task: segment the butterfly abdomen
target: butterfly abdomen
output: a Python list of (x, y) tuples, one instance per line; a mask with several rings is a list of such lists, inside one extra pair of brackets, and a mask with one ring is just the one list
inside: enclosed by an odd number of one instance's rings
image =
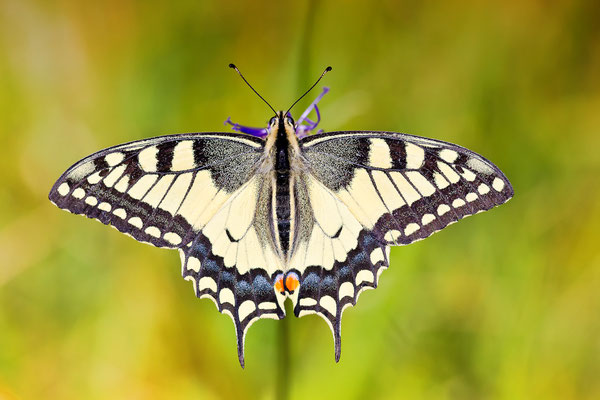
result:
[(276, 221), (281, 249), (284, 255), (288, 253), (290, 240), (290, 222), (291, 218), (290, 195), (290, 171), (289, 144), (283, 124), (283, 121), (281, 121), (275, 142), (275, 160), (274, 164), (275, 182), (275, 209)]
[(287, 172), (276, 172), (276, 212), (278, 232), (283, 253), (286, 255), (289, 249), (290, 223), (291, 216), (289, 182), (290, 180), (289, 171)]

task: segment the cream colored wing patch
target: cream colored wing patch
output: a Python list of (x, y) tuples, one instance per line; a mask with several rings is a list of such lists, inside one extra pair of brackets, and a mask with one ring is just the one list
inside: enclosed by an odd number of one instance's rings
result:
[(317, 265), (331, 271), (335, 262), (342, 262), (346, 260), (348, 252), (356, 248), (358, 243), (358, 237), (363, 227), (349, 210), (347, 206), (343, 203), (327, 188), (323, 184), (310, 176), (303, 180), (307, 188), (308, 198), (313, 215), (313, 221), (300, 221), (296, 223), (305, 225), (312, 222), (310, 227), (301, 229), (310, 233), (304, 237), (299, 238), (289, 262), (289, 269), (296, 270), (302, 273), (309, 266)]

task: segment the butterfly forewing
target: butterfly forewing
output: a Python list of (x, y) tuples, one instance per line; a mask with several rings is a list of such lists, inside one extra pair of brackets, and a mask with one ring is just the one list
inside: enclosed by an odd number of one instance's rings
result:
[(261, 154), (262, 146), (259, 140), (231, 135), (198, 134), (168, 136), (125, 144), (101, 151), (77, 163), (64, 173), (55, 184), (50, 193), (50, 200), (60, 207), (76, 214), (82, 214), (113, 226), (139, 240), (161, 247), (177, 247), (190, 241), (195, 231), (201, 229), (233, 192), (249, 179), (253, 172), (253, 167)]
[(513, 196), (512, 187), (502, 172), (488, 160), (469, 150), (449, 143), (404, 134), (381, 132), (335, 132), (306, 138), (302, 143), (303, 153), (311, 168), (311, 173), (342, 200), (365, 228), (374, 232), (379, 239), (389, 244), (407, 244), (426, 237), (461, 218), (488, 209), (505, 202)]

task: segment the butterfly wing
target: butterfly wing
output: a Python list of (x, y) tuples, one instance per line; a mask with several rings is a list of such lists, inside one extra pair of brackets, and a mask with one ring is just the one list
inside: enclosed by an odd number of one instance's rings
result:
[(50, 200), (59, 207), (76, 214), (84, 215), (110, 225), (140, 241), (160, 247), (177, 248), (190, 242), (198, 229), (202, 227), (231, 195), (251, 178), (254, 166), (262, 153), (262, 143), (252, 138), (218, 134), (191, 134), (166, 136), (133, 142), (103, 150), (81, 160), (66, 171), (53, 186), (49, 196)]
[(60, 208), (98, 220), (140, 241), (160, 247), (179, 249), (184, 279), (193, 280), (196, 296), (212, 298), (220, 311), (231, 316), (235, 324), (238, 343), (238, 353), (242, 366), (244, 337), (249, 325), (260, 317), (282, 318), (284, 313), (273, 287), (273, 276), (282, 269), (280, 260), (275, 254), (267, 219), (267, 210), (270, 188), (255, 171), (263, 152), (263, 141), (246, 135), (209, 133), (166, 136), (133, 142), (103, 150), (80, 161), (67, 170), (54, 185), (49, 196), (50, 200)]
[(349, 207), (340, 200), (334, 192), (310, 174), (303, 174), (297, 183), (297, 196), (304, 209), (298, 221), (298, 234), (290, 261), (290, 269), (298, 271), (300, 284), (298, 290), (291, 296), (294, 306), (294, 314), (299, 317), (314, 313), (322, 316), (329, 325), (334, 335), (335, 351), (335, 360), (339, 360), (341, 348), (341, 316), (344, 309), (355, 304), (362, 291), (376, 286), (378, 276), (389, 264), (389, 246), (375, 239), (371, 232), (362, 225)]
[(307, 137), (300, 142), (308, 172), (304, 174), (301, 192), (309, 203), (313, 218), (298, 222), (304, 226), (299, 231), (311, 232), (299, 236), (291, 266), (301, 272), (300, 287), (294, 299), (296, 316), (314, 312), (324, 317), (332, 329), (335, 343), (336, 360), (339, 360), (341, 319), (344, 308), (355, 304), (361, 291), (377, 286), (379, 274), (389, 265), (389, 245), (404, 245), (423, 239), (466, 216), (490, 209), (509, 200), (513, 194), (513, 189), (504, 174), (493, 164), (481, 156), (465, 148), (448, 143), (404, 134), (381, 132), (335, 132)]
[(188, 246), (179, 250), (182, 261), (184, 278), (193, 282), (197, 297), (206, 297), (212, 299), (220, 312), (228, 314), (233, 320), (236, 330), (239, 362), (244, 367), (244, 348), (245, 336), (252, 323), (261, 318), (282, 319), (285, 315), (283, 304), (284, 296), (274, 290), (274, 277), (282, 272), (283, 268), (280, 257), (276, 253), (268, 218), (268, 208), (271, 195), (271, 187), (261, 174), (252, 178), (232, 195), (194, 238)]

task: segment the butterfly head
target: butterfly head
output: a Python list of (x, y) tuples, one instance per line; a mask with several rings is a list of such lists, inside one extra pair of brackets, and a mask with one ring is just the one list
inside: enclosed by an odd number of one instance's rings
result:
[(278, 137), (282, 138), (286, 138), (289, 140), (295, 140), (296, 136), (296, 126), (294, 120), (289, 112), (287, 114), (283, 111), (278, 111), (276, 115), (269, 120), (268, 129), (268, 136), (272, 137), (275, 139)]
[(295, 122), (290, 113), (289, 112), (285, 115), (284, 111), (279, 111), (276, 115), (269, 120), (269, 130), (278, 129), (282, 128), (284, 129), (295, 129)]

